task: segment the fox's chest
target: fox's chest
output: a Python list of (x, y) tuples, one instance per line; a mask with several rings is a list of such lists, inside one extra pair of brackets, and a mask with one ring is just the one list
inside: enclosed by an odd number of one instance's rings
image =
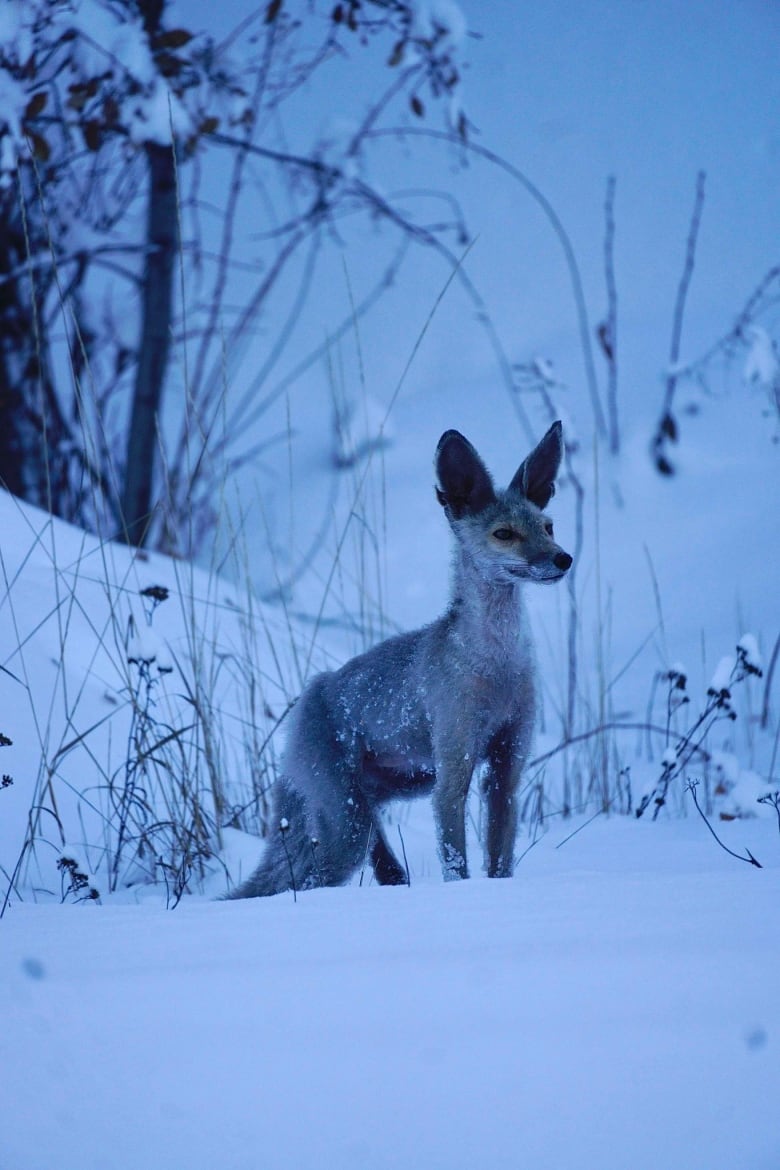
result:
[(502, 726), (515, 723), (532, 714), (535, 704), (534, 674), (529, 664), (518, 665), (507, 665), (506, 669), (483, 673), (476, 671), (465, 677), (456, 701), (459, 712), (459, 723), (465, 727), (470, 725), (476, 738), (484, 741)]
[(341, 686), (333, 687), (337, 710), (337, 737), (356, 751), (369, 751), (398, 771), (401, 757), (410, 769), (428, 768), (446, 740), (459, 741), (468, 752), (480, 756), (490, 739), (501, 727), (532, 719), (535, 707), (532, 658), (523, 645), (511, 649), (505, 644), (500, 651), (483, 657), (461, 639), (446, 639), (444, 645), (414, 644), (400, 646), (413, 652), (399, 656), (379, 670), (375, 652), (351, 667)]

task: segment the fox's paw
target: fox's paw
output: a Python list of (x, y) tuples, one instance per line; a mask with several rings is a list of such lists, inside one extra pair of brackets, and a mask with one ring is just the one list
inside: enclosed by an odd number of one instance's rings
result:
[(445, 881), (449, 881), (460, 880), (468, 878), (468, 869), (465, 857), (456, 849), (452, 846), (444, 844), (443, 849), (443, 876)]

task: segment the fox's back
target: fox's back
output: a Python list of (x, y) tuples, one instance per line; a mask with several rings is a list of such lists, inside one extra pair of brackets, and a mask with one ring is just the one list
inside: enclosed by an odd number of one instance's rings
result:
[(323, 686), (340, 736), (361, 750), (407, 757), (410, 768), (421, 762), (429, 763), (432, 755), (430, 705), (431, 674), (429, 645), (431, 626), (420, 630), (391, 637), (345, 664), (340, 670), (324, 677)]
[(435, 736), (449, 734), (456, 726), (467, 735), (470, 751), (480, 757), (491, 735), (502, 725), (515, 719), (519, 707), (533, 707), (533, 670), (530, 647), (519, 628), (505, 631), (506, 644), (494, 651), (488, 646), (469, 646), (457, 614), (451, 610), (437, 621), (416, 631), (392, 637), (346, 663), (340, 670), (322, 676), (322, 692), (333, 721), (333, 730), (342, 742), (386, 758), (405, 759), (410, 769), (435, 766)]

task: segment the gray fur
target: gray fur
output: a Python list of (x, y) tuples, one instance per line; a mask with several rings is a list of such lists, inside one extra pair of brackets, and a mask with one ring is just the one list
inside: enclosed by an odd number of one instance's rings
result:
[(389, 800), (432, 793), (440, 856), (445, 879), (467, 878), (465, 803), (476, 766), (485, 763), (483, 793), (487, 810), (485, 865), (490, 877), (511, 876), (517, 824), (516, 792), (531, 743), (537, 708), (533, 648), (522, 599), (522, 581), (555, 581), (566, 573), (572, 560), (553, 540), (550, 519), (541, 511), (552, 495), (562, 452), (561, 423), (555, 423), (517, 471), (508, 489), (498, 492), (473, 446), (455, 430), (444, 433), (436, 451), (438, 495), (455, 537), (452, 599), (441, 619), (419, 630), (388, 639), (334, 671), (314, 677), (291, 713), (288, 742), (276, 791), (272, 838), (255, 873), (228, 897), (268, 896), (291, 887), (291, 871), (297, 889), (343, 884), (368, 857), (381, 884), (398, 884), (406, 878), (385, 837), (378, 809)]

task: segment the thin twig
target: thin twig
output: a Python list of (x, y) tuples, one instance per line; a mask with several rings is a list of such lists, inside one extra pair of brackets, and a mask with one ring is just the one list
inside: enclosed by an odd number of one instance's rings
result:
[(768, 793), (758, 798), (758, 803), (770, 805), (775, 809), (778, 821), (778, 828), (780, 831), (780, 791), (773, 791), (775, 792)]
[[(542, 210), (562, 248), (571, 283), (577, 316), (586, 377), (597, 431), (602, 437), (606, 437), (607, 430), (600, 398), (591, 341), (591, 334), (584, 289), (579, 267), (571, 240), (552, 204), (537, 186), (521, 171), (499, 155), (485, 147), (468, 140), (461, 140), (457, 142), (458, 148), (482, 158), (509, 175), (521, 185)], [(370, 131), (366, 138), (417, 136), (452, 143), (452, 135), (442, 131), (419, 127), (383, 128)]]
[(666, 409), (670, 408), (676, 382), (676, 373), (674, 368), (679, 360), (680, 347), (684, 315), (687, 297), (694, 268), (697, 240), (701, 221), (705, 192), (706, 173), (700, 170), (697, 179), (694, 206), (692, 213), (686, 247), (685, 261), (675, 304), (669, 360), (672, 368), (667, 383), (667, 398), (665, 404)]
[(610, 176), (607, 183), (605, 203), (605, 239), (604, 244), (605, 278), (607, 293), (607, 317), (599, 331), (599, 336), (607, 364), (608, 379), (607, 386), (607, 408), (609, 429), (610, 451), (614, 454), (619, 453), (620, 439), (617, 394), (617, 288), (615, 275), (614, 256), (615, 223), (614, 210), (616, 180), (614, 176)]
[(586, 821), (571, 832), (561, 841), (555, 846), (556, 850), (560, 848), (580, 832), (587, 827), (596, 819), (607, 811), (611, 800), (606, 806), (598, 808)]
[(289, 830), (289, 822), (283, 817), (279, 823), (279, 831), (290, 874), (291, 886), (294, 898), (294, 902), (297, 902), (297, 891), (294, 871), (286, 841), (286, 834)]
[(410, 873), (403, 835), (402, 833), (400, 824), (397, 824), (398, 833), (401, 843), (402, 854), (406, 873), (407, 885), (409, 887), (411, 886)]
[(359, 887), (363, 886), (364, 875), (374, 834), (374, 826), (372, 821), (369, 826), (369, 827), (363, 861), (360, 872), (359, 883)]
[(679, 358), (683, 324), (687, 297), (694, 268), (697, 242), (704, 202), (706, 172), (700, 171), (697, 177), (695, 196), (687, 240), (684, 266), (678, 288), (673, 317), (668, 369), (661, 415), (653, 441), (653, 449), (657, 469), (663, 474), (672, 474), (675, 469), (665, 453), (667, 441), (677, 441), (677, 425), (672, 412), (673, 401), (680, 375), (677, 365)]
[(719, 845), (730, 855), (737, 859), (748, 863), (757, 868), (763, 868), (761, 864), (752, 854), (749, 849), (744, 850), (748, 856), (744, 856), (735, 852), (725, 845), (715, 832), (699, 803), (695, 792), (699, 782), (698, 780), (690, 780), (686, 786), (686, 790), (690, 792), (696, 808), (710, 832)]
[[(648, 730), (663, 736), (667, 733), (665, 728), (646, 723), (611, 721), (565, 739), (554, 748), (540, 755), (529, 762), (528, 768), (537, 767), (556, 755), (574, 745), (594, 737), (602, 735), (607, 731), (639, 731), (643, 732)], [(707, 762), (710, 758), (710, 754), (699, 745), (691, 745), (693, 751), (697, 753)], [(675, 736), (682, 744), (684, 737), (680, 735)]]
[(729, 353), (739, 342), (744, 342), (746, 329), (768, 305), (775, 302), (765, 298), (772, 285), (780, 282), (780, 265), (774, 265), (767, 272), (749, 296), (735, 319), (732, 328), (715, 342), (698, 358), (677, 368), (677, 379), (693, 377), (704, 371), (711, 361), (720, 353)]
[(769, 720), (769, 710), (771, 686), (780, 651), (780, 634), (778, 634), (773, 649), (766, 672), (766, 679), (764, 689), (764, 694), (761, 717), (761, 728), (765, 730), (768, 728)]

